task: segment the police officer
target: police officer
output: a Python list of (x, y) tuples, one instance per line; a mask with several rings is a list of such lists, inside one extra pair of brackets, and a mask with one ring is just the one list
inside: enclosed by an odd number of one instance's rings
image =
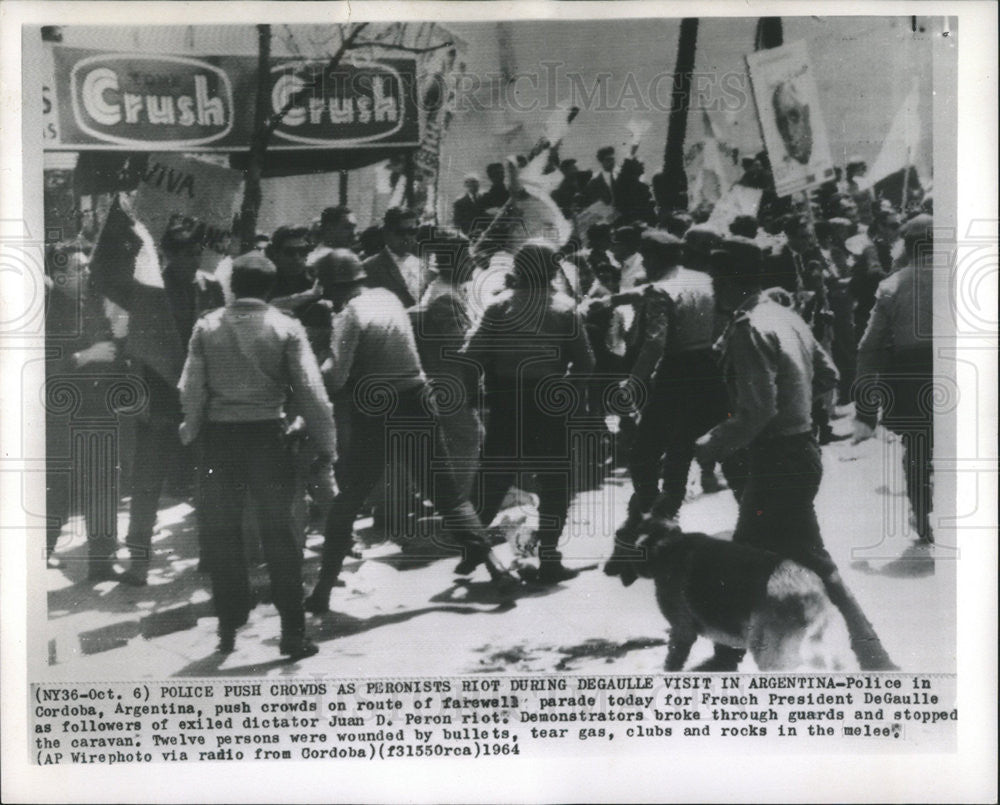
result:
[[(696, 439), (724, 416), (726, 409), (726, 392), (711, 349), (716, 316), (711, 278), (705, 273), (680, 266), (683, 241), (662, 230), (648, 230), (642, 234), (640, 251), (650, 282), (636, 291), (613, 298), (614, 305), (632, 300), (639, 308), (640, 344), (631, 373), (635, 382), (649, 387), (649, 395), (641, 415), (629, 462), (634, 492), (629, 508), (630, 521), (636, 521), (657, 502), (657, 514), (671, 519), (676, 517), (683, 501)], [(662, 495), (657, 499), (661, 466), (663, 483)]]
[(552, 584), (574, 578), (579, 572), (563, 566), (557, 546), (569, 507), (572, 462), (567, 437), (565, 399), (579, 396), (565, 386), (575, 376), (585, 376), (593, 370), (594, 359), (580, 314), (571, 298), (553, 289), (552, 283), (559, 266), (554, 249), (539, 243), (527, 243), (515, 254), (513, 283), (515, 287), (499, 294), (470, 333), (462, 353), (478, 363), (484, 374), (488, 416), (483, 455), (481, 520), (490, 524), (517, 475), (535, 470), (539, 499), (539, 582)]
[(877, 399), (872, 385), (882, 378), (893, 392), (882, 416), (883, 425), (901, 436), (904, 449), (903, 459), (908, 497), (913, 511), (918, 540), (902, 557), (904, 561), (915, 558), (924, 560), (905, 569), (915, 572), (933, 571), (933, 559), (929, 553), (934, 541), (929, 521), (932, 502), (933, 410), (930, 404), (933, 367), (931, 318), (933, 290), (932, 219), (930, 215), (918, 215), (905, 224), (902, 231), (907, 264), (878, 285), (874, 307), (858, 351), (858, 379), (853, 389), (856, 407), (855, 444), (870, 437), (877, 420)]
[(293, 460), (285, 441), (282, 420), (291, 402), (301, 411), (321, 455), (320, 462), (328, 466), (336, 450), (332, 411), (318, 367), (301, 324), (264, 302), (277, 277), (275, 264), (255, 250), (234, 260), (231, 283), (235, 299), (228, 306), (203, 315), (195, 324), (179, 388), (184, 415), (179, 437), (186, 446), (200, 436), (204, 449), (198, 517), (212, 582), (213, 603), (219, 620), (219, 652), (234, 651), (236, 630), (244, 624), (253, 605), (240, 528), (248, 490), (261, 521), (260, 534), (269, 571), (273, 601), (281, 616), (280, 653), (298, 659), (313, 655), (319, 650), (305, 634), (301, 577), (302, 555), (290, 519), (294, 488)]
[[(832, 600), (843, 613), (860, 666), (865, 670), (886, 670), (895, 668), (859, 605), (847, 589), (831, 556), (824, 547), (813, 503), (822, 477), (821, 453), (812, 431), (811, 409), (816, 396), (836, 387), (837, 371), (800, 316), (761, 290), (762, 254), (756, 243), (734, 236), (713, 254), (715, 296), (720, 309), (732, 313), (732, 320), (722, 338), (722, 367), (730, 398), (730, 415), (697, 441), (696, 454), (703, 459), (721, 459), (743, 446), (748, 446), (748, 475), (741, 499), (733, 541), (761, 547), (797, 561), (821, 576)], [(702, 670), (735, 670), (744, 652), (717, 644), (714, 656), (703, 665)]]

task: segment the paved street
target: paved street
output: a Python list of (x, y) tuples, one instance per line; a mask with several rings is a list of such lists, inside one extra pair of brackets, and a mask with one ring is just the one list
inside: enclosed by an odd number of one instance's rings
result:
[[(207, 577), (197, 572), (197, 540), (194, 511), (187, 502), (165, 500), (154, 542), (155, 553), (149, 586), (138, 589), (112, 582), (87, 584), (81, 547), (62, 548), (63, 568), (47, 570), (49, 680), (159, 679), (177, 676), (403, 676), (490, 673), (627, 673), (660, 671), (666, 650), (667, 625), (654, 603), (652, 581), (640, 580), (628, 589), (601, 571), (615, 525), (623, 519), (631, 484), (620, 470), (599, 487), (577, 497), (564, 550), (567, 564), (585, 569), (577, 579), (553, 588), (526, 587), (511, 603), (498, 600), (483, 569), (467, 583), (451, 575), (456, 559), (408, 557), (392, 542), (365, 547), (362, 560), (349, 559), (326, 616), (306, 616), (321, 653), (293, 664), (278, 655), (279, 616), (270, 604), (259, 604), (238, 636), (236, 652), (225, 657), (215, 653), (216, 638)], [(877, 438), (856, 446), (844, 440), (823, 448), (825, 476), (816, 505), (827, 545), (896, 663), (905, 671), (953, 671), (955, 667), (955, 561), (939, 558), (933, 575), (914, 574), (892, 562), (910, 543), (907, 507), (899, 465), (899, 445), (881, 430)], [(697, 473), (693, 471), (681, 519), (683, 528), (728, 538), (735, 523), (736, 504), (729, 490), (703, 495)], [(498, 520), (510, 535), (529, 532), (534, 509), (530, 503), (505, 509)], [(310, 586), (318, 570), (320, 535), (308, 536), (304, 579)], [(710, 642), (698, 640), (688, 667), (710, 655)], [(254, 576), (266, 597), (266, 573), (261, 567)], [(838, 432), (848, 432), (850, 418), (835, 421)], [(497, 549), (507, 561), (514, 555), (510, 544)], [(360, 536), (372, 540), (371, 531), (359, 520)], [(740, 670), (755, 670), (748, 656)], [(128, 507), (122, 507), (122, 534)]]

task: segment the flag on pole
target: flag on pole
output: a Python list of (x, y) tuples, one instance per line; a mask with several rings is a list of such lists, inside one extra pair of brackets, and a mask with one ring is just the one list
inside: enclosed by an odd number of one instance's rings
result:
[(125, 343), (126, 352), (144, 363), (172, 387), (177, 385), (184, 362), (184, 346), (168, 304), (155, 243), (146, 227), (127, 213), (116, 195), (98, 238), (90, 262), (91, 276), (97, 290), (118, 308), (127, 311), (129, 318)]
[(491, 223), (481, 235), (476, 245), (486, 240), (501, 220), (513, 223), (512, 235), (518, 240), (543, 239), (560, 249), (567, 241), (572, 233), (572, 227), (550, 195), (563, 179), (561, 172), (552, 170), (545, 172), (550, 165), (552, 149), (559, 145), (579, 111), (578, 107), (560, 106), (543, 124), (544, 133), (530, 153), (529, 162), (521, 169), (515, 157), (507, 156), (506, 165), (510, 198)]
[(915, 83), (895, 117), (883, 143), (880, 153), (866, 174), (859, 182), (861, 189), (868, 189), (881, 180), (911, 165), (917, 156), (922, 133), (919, 109), (919, 92)]
[(560, 172), (542, 173), (549, 159), (549, 148), (545, 148), (538, 154), (523, 169), (519, 169), (515, 160), (508, 160), (509, 185), (515, 216), (522, 226), (521, 232), (526, 240), (539, 238), (549, 241), (557, 248), (562, 247), (571, 235), (572, 227), (550, 195), (563, 178)]
[(694, 209), (703, 204), (715, 204), (729, 191), (736, 179), (733, 158), (733, 150), (716, 136), (715, 128), (706, 110), (702, 110), (703, 139), (693, 144), (688, 150), (685, 158), (688, 187), (689, 208)]

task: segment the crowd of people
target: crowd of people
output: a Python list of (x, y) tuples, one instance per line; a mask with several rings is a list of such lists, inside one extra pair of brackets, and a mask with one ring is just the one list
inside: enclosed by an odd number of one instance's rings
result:
[[(48, 372), (77, 381), (101, 405), (100, 372), (136, 372), (146, 383), (149, 401), (138, 420), (124, 572), (115, 568), (117, 488), (109, 484), (84, 497), (91, 580), (145, 585), (151, 562), (150, 544), (161, 494), (173, 467), (195, 465), (201, 569), (209, 574), (219, 625), (219, 650), (229, 652), (251, 608), (246, 531), (251, 522), (270, 573), (273, 601), (281, 616), (281, 654), (302, 658), (318, 651), (306, 633), (305, 613), (326, 613), (361, 512), (373, 512), (376, 527), (402, 540), (421, 512), (441, 515), (437, 546), (460, 556), (457, 575), (484, 570), (505, 595), (524, 582), (558, 585), (576, 577), (559, 550), (580, 470), (567, 436), (571, 420), (584, 416), (614, 447), (610, 462), (627, 466), (634, 490), (605, 571), (631, 584), (630, 546), (642, 517), (678, 518), (693, 461), (697, 461), (704, 493), (730, 488), (740, 504), (734, 539), (793, 558), (820, 575), (848, 624), (860, 665), (874, 670), (894, 667), (824, 546), (813, 504), (821, 479), (820, 446), (837, 439), (830, 422), (855, 403), (855, 439), (869, 438), (878, 419), (903, 436), (907, 485), (918, 536), (912, 555), (929, 558), (933, 422), (924, 387), (931, 381), (930, 288), (932, 225), (930, 196), (913, 187), (901, 209), (859, 185), (865, 166), (853, 159), (844, 176), (797, 202), (773, 194), (765, 155), (746, 160), (740, 184), (762, 190), (758, 216), (740, 215), (720, 227), (707, 204), (691, 210), (660, 193), (661, 175), (648, 185), (634, 153), (619, 163), (611, 146), (598, 150), (595, 170), (580, 171), (574, 160), (549, 160), (562, 176), (551, 197), (570, 221), (597, 204), (608, 213), (561, 245), (519, 238), (518, 192), (509, 187), (503, 162), (487, 165), (488, 190), (471, 174), (453, 208), (453, 228), (431, 225), (406, 208), (390, 208), (380, 223), (359, 233), (355, 213), (341, 205), (258, 238), (254, 249), (227, 262), (222, 282), (197, 272), (201, 248), (189, 223), (177, 222), (159, 243), (167, 305), (184, 345), (184, 368), (176, 385), (129, 358), (109, 324), (101, 296), (129, 311), (132, 281), (87, 281), (88, 246), (78, 242), (51, 249), (47, 335), (54, 349)], [(537, 567), (520, 578), (495, 555), (490, 526), (512, 486), (528, 486), (538, 495)], [(49, 473), (49, 563), (58, 565), (57, 540), (69, 512), (66, 479)], [(322, 519), (322, 564), (310, 594), (303, 599), (302, 548), (311, 513)], [(66, 422), (49, 413), (49, 457), (66, 454)], [(720, 645), (705, 669), (735, 669), (742, 654)]]

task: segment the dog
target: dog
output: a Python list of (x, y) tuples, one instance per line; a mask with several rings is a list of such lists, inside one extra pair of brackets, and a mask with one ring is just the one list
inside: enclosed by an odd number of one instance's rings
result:
[(654, 579), (658, 606), (670, 625), (665, 671), (681, 671), (699, 635), (720, 644), (749, 651), (760, 671), (785, 671), (802, 669), (836, 671), (857, 670), (845, 621), (828, 596), (820, 576), (798, 563), (762, 549), (712, 538), (702, 533), (684, 533), (675, 521), (649, 517), (639, 524), (631, 566), (639, 576)]

